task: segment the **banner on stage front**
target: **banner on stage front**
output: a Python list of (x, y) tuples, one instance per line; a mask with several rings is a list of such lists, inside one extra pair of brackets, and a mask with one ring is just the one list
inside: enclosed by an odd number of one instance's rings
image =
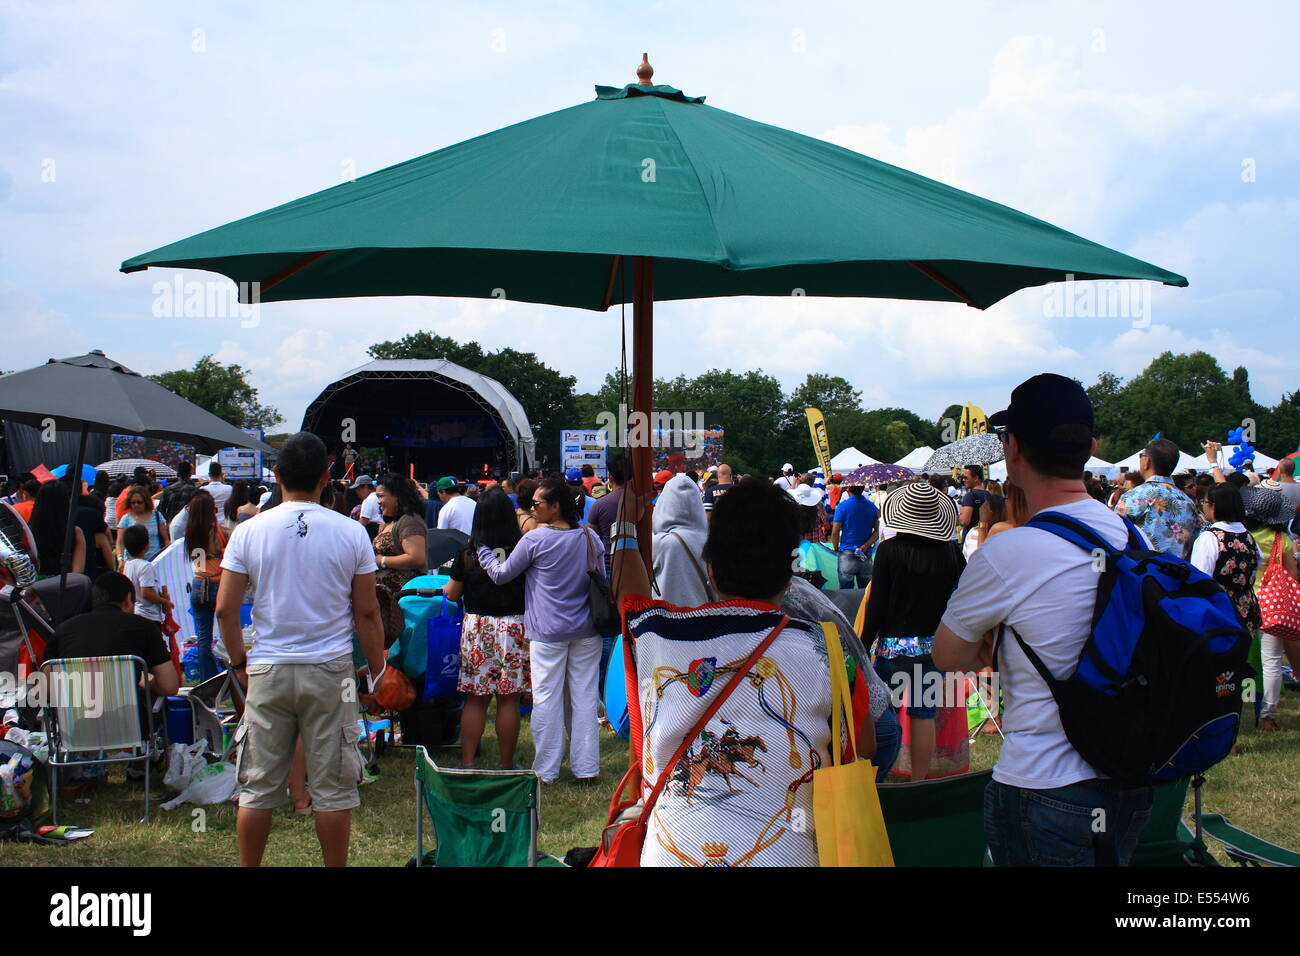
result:
[(831, 473), (830, 460), (831, 454), (827, 428), (824, 416), (818, 408), (806, 408), (805, 410), (816, 457), (824, 475), (829, 477)]

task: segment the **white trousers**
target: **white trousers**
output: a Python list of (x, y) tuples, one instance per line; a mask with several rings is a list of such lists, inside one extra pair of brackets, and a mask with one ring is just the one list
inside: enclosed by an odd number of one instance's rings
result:
[(1263, 703), (1260, 716), (1277, 718), (1282, 686), (1282, 661), (1284, 653), (1282, 640), (1266, 632), (1260, 632), (1262, 669)]
[(564, 752), (566, 724), (566, 698), (572, 711), (569, 758), (571, 771), (579, 778), (598, 776), (600, 769), (599, 728), (597, 721), (598, 675), (602, 644), (600, 637), (555, 643), (532, 641), (529, 646), (533, 702), (531, 719), (532, 733), (536, 751), (533, 769), (544, 782), (552, 782), (558, 778)]

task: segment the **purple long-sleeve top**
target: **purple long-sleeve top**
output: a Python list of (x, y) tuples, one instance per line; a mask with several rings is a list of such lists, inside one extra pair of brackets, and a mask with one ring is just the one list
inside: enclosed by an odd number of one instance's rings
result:
[(482, 568), (495, 583), (507, 583), (525, 571), (525, 633), (530, 641), (556, 643), (599, 636), (592, 624), (589, 601), (588, 545), (594, 557), (594, 568), (604, 573), (604, 546), (598, 535), (582, 528), (564, 529), (543, 526), (528, 531), (503, 564), (498, 562), (490, 549), (481, 546), (477, 553)]

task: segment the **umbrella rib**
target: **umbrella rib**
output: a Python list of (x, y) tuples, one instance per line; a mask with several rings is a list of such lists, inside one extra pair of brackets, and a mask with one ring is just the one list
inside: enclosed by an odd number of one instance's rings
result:
[(611, 304), (618, 272), (622, 257), (621, 255), (614, 255), (612, 259), (610, 274), (603, 302), (603, 306), (604, 310), (608, 310)]
[(967, 305), (973, 308), (978, 308), (967, 293), (959, 286), (933, 268), (918, 261), (909, 261), (909, 264), (936, 283), (955, 295)]
[(330, 254), (335, 250), (325, 250), (306, 255), (301, 259), (266, 279), (261, 282), (259, 293), (264, 293), (273, 287)]

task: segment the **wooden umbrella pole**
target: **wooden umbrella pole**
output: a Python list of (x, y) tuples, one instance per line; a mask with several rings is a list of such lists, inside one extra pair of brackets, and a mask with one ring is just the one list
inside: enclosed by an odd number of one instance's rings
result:
[[(647, 423), (652, 422), (653, 402), (653, 257), (633, 257), (633, 412), (642, 412)], [(653, 489), (653, 457), (649, 439), (651, 428), (639, 430), (646, 440), (637, 443), (631, 450), (631, 471), (630, 480), (633, 493), (644, 494)], [(638, 523), (638, 536), (639, 548), (649, 576), (652, 566), (652, 511), (646, 507)]]

